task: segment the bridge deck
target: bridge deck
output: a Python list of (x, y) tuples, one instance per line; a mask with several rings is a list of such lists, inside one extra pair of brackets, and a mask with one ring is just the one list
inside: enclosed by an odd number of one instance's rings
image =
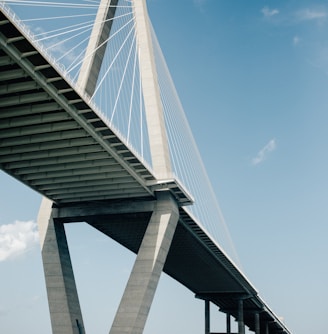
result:
[[(1, 28), (0, 40), (2, 48), (0, 52), (0, 131), (1, 150), (0, 155), (0, 165), (3, 170), (59, 204), (61, 203), (131, 197), (145, 197), (154, 195), (154, 189), (163, 185), (157, 183), (154, 176), (90, 106), (38, 51), (2, 13), (0, 20)], [(187, 204), (190, 200), (174, 180), (169, 180), (169, 186), (180, 203)]]
[[(255, 313), (261, 311), (261, 320), (270, 322), (270, 333), (280, 332), (290, 333), (261, 299), (252, 285), (186, 211), (182, 206), (191, 203), (191, 199), (173, 179), (163, 183), (158, 183), (154, 176), (118, 136), (101, 118), (78, 92), (63, 77), (60, 72), (25, 35), (23, 31), (2, 12), (0, 12), (0, 156), (0, 168), (36, 191), (49, 198), (62, 207), (78, 208), (79, 212), (78, 221), (82, 219), (136, 253), (139, 247), (151, 213), (151, 204), (154, 199), (155, 191), (161, 187), (170, 188), (180, 205), (180, 219), (170, 252), (165, 267), (165, 272), (183, 284), (201, 298), (208, 299), (223, 310), (237, 317), (239, 298), (245, 298), (244, 307), (245, 324), (251, 329), (255, 328)], [(134, 214), (133, 224), (131, 218), (131, 212), (118, 215), (107, 211), (119, 201), (131, 208), (136, 200), (150, 203), (149, 209)], [(96, 216), (87, 211), (98, 203), (100, 208)], [(86, 213), (81, 216), (83, 209)]]

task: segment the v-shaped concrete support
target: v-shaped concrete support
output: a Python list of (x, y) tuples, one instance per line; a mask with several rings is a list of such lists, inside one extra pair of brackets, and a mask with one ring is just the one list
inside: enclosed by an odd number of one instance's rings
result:
[(55, 223), (55, 221), (58, 211), (50, 200), (43, 198), (38, 217), (38, 222), (43, 263), (45, 277), (47, 290), (50, 313), (53, 334), (85, 334), (84, 327), (72, 266), (70, 258), (64, 226), (62, 223)]
[(153, 299), (170, 247), (179, 217), (179, 211), (176, 203), (169, 192), (160, 192), (152, 215), (141, 245), (133, 268), (115, 318), (111, 329), (110, 334), (142, 334)]

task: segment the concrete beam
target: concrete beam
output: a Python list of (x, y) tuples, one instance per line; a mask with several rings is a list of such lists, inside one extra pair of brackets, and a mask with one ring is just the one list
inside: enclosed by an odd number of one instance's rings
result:
[(85, 217), (102, 216), (116, 214), (136, 213), (141, 212), (152, 212), (155, 207), (155, 200), (142, 201), (133, 199), (131, 200), (124, 200), (118, 201), (106, 202), (102, 205), (96, 204), (92, 205), (74, 206), (66, 206), (61, 208), (58, 214), (58, 218), (67, 219), (71, 222), (75, 221), (80, 221)]

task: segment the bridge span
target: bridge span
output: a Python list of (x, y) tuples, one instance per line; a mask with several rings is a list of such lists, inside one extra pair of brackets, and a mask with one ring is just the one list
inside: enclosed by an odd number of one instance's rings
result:
[[(257, 333), (273, 334), (278, 333), (289, 334), (290, 332), (277, 316), (261, 298), (252, 284), (185, 208), (193, 203), (193, 198), (176, 179), (172, 178), (158, 180), (153, 173), (115, 130), (111, 129), (84, 94), (63, 76), (60, 69), (31, 41), (26, 33), (8, 13), (5, 8), (1, 6), (0, 21), (0, 148), (0, 166), (2, 170), (44, 196), (43, 207), (49, 206), (57, 212), (53, 218), (55, 233), (63, 238), (60, 242), (64, 250), (59, 250), (59, 257), (65, 257), (63, 284), (77, 298), (75, 283), (67, 282), (66, 276), (74, 280), (63, 227), (66, 223), (84, 221), (135, 253), (139, 252), (152, 216), (162, 198), (166, 201), (173, 201), (177, 209), (178, 220), (162, 270), (192, 291), (196, 297), (205, 300), (205, 333), (209, 334), (209, 303), (213, 303), (223, 312), (227, 314), (227, 333), (230, 333), (230, 316), (238, 321), (239, 334), (244, 333), (244, 326)], [(78, 310), (70, 311), (75, 320), (72, 333), (84, 333), (83, 323)], [(57, 291), (56, 283), (47, 281), (48, 296)], [(44, 263), (46, 275), (52, 271), (52, 260)], [(51, 252), (44, 243), (43, 252), (44, 259)], [(42, 239), (47, 240), (48, 232), (40, 230)], [(53, 323), (56, 312), (50, 304)], [(72, 308), (77, 308), (77, 300)]]

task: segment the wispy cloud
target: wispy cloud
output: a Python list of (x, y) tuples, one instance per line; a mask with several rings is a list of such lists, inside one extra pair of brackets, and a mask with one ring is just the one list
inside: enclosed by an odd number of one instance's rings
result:
[[(54, 57), (58, 62), (62, 64), (67, 68), (74, 62), (79, 58), (79, 56), (75, 49), (79, 47), (79, 44), (76, 42), (72, 42), (72, 36), (63, 38), (64, 37), (57, 36), (57, 37), (45, 30), (40, 26), (33, 26), (29, 27), (34, 35), (34, 39), (42, 45), (44, 45), (48, 53)], [(71, 40), (71, 46), (68, 45)]]
[(328, 75), (328, 46), (324, 46), (326, 45), (322, 46), (321, 46), (319, 50), (313, 55), (311, 59), (308, 60), (309, 64), (315, 68), (321, 70), (327, 75)]
[(316, 9), (304, 8), (306, 9), (299, 10), (296, 14), (297, 19), (300, 21), (301, 21), (322, 20), (327, 18), (328, 16), (328, 11), (325, 9)]
[(261, 11), (265, 18), (266, 17), (271, 17), (276, 15), (279, 14), (279, 10), (277, 9), (272, 9), (268, 7), (263, 7)]
[(19, 255), (25, 252), (38, 243), (38, 233), (36, 223), (32, 221), (23, 222), (21, 221), (16, 221), (12, 224), (0, 225), (0, 262)]
[(252, 165), (257, 165), (263, 162), (266, 158), (268, 154), (276, 149), (276, 144), (275, 139), (271, 139), (257, 154), (252, 160)]
[(300, 44), (301, 40), (299, 36), (294, 36), (293, 39), (293, 45), (295, 45), (295, 46)]
[(207, 0), (193, 0), (195, 6), (199, 8), (201, 10), (205, 9), (204, 8), (205, 3), (206, 5)]

